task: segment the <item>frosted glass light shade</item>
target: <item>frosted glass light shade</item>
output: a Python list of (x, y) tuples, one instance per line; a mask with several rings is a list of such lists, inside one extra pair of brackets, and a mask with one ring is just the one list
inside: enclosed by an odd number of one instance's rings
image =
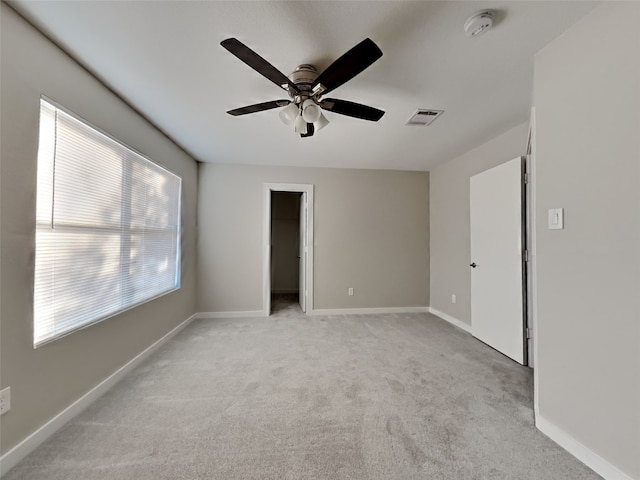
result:
[(320, 117), (322, 113), (320, 108), (312, 99), (308, 99), (303, 102), (302, 108), (302, 116), (307, 123), (313, 123), (317, 121)]
[(329, 124), (329, 120), (321, 113), (317, 121), (313, 123), (316, 131), (320, 130)]
[(295, 120), (295, 133), (302, 134), (307, 134), (307, 123), (304, 119), (302, 115), (298, 115)]
[(294, 124), (295, 119), (298, 114), (298, 107), (295, 103), (291, 103), (284, 108), (280, 110), (279, 115), (282, 122), (289, 126)]

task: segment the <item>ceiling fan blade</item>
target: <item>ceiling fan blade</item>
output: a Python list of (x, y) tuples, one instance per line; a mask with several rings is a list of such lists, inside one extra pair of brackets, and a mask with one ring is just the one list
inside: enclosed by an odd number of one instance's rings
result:
[(327, 93), (342, 85), (363, 71), (376, 61), (382, 56), (382, 51), (371, 39), (367, 38), (361, 42), (337, 59), (322, 72), (313, 83), (311, 87), (316, 92), (316, 87), (321, 85), (325, 88), (320, 90), (321, 93)]
[(299, 93), (297, 86), (293, 83), (281, 72), (259, 55), (248, 47), (235, 38), (229, 38), (221, 41), (221, 46), (259, 73), (283, 89), (290, 87), (297, 93)]
[(245, 115), (275, 108), (282, 107), (286, 106), (291, 103), (289, 100), (276, 100), (272, 101), (266, 102), (251, 105), (231, 110), (226, 113), (235, 116)]
[(365, 105), (344, 100), (330, 98), (322, 100), (319, 104), (322, 109), (336, 113), (365, 120), (374, 121), (378, 121), (385, 113), (384, 111)]

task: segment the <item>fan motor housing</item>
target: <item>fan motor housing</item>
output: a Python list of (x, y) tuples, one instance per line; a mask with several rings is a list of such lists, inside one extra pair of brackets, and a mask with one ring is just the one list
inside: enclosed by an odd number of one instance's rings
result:
[[(307, 64), (301, 64), (288, 77), (298, 88), (300, 91), (300, 97), (307, 98), (312, 96), (311, 86), (318, 76), (317, 70), (313, 65)], [(290, 88), (288, 88), (289, 94), (292, 98), (296, 98), (296, 93)]]

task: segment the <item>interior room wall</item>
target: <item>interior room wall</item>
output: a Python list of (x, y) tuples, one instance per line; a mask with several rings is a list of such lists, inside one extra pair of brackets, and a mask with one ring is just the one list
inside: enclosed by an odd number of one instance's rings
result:
[[(598, 466), (605, 477), (614, 479), (640, 479), (640, 224), (640, 7), (637, 2), (605, 2), (536, 55), (535, 59), (534, 98), (536, 113), (535, 155), (536, 159), (537, 313), (537, 425), (592, 466)], [(552, 208), (564, 208), (565, 229), (548, 230), (547, 211)]]
[[(314, 238), (314, 309), (413, 307), (427, 307), (429, 295), (429, 174), (424, 172), (314, 168), (240, 166), (201, 164), (198, 220), (199, 230), (198, 311), (203, 312), (259, 312), (262, 308), (262, 269), (263, 183), (293, 183), (314, 185), (315, 211)], [(354, 288), (354, 296), (347, 296), (348, 287)]]
[[(431, 170), (430, 206), (430, 248), (431, 268), (430, 305), (431, 309), (445, 314), (467, 325), (471, 326), (471, 302), (470, 298), (471, 282), (469, 267), (470, 261), (470, 213), (469, 180), (471, 176), (522, 155), (526, 153), (528, 134), (528, 123), (524, 123), (458, 157), (440, 165)], [(452, 303), (450, 295), (456, 295), (456, 304)]]
[[(195, 310), (195, 240), (197, 172), (196, 162), (128, 107), (81, 67), (2, 3), (1, 7), (1, 165), (1, 334), (1, 388), (11, 386), (11, 410), (0, 417), (2, 454), (6, 452), (54, 416), (193, 314)], [(33, 349), (32, 314), (35, 239), (36, 166), (38, 139), (39, 104), (41, 93), (181, 176), (183, 180), (182, 215), (183, 232), (182, 245), (183, 251), (181, 289), (37, 349)]]
[(272, 192), (272, 220), (271, 224), (272, 232), (272, 258), (271, 262), (272, 276), (271, 293), (288, 293), (299, 292), (299, 244), (300, 222), (300, 193), (278, 192)]

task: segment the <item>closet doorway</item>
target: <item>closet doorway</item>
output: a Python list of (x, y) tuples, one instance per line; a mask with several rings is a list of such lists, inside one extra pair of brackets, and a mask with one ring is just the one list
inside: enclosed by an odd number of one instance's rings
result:
[(313, 248), (313, 186), (293, 184), (264, 184), (264, 254), (263, 265), (264, 273), (263, 309), (266, 316), (276, 313), (281, 314), (294, 314), (307, 313), (312, 310), (313, 287), (312, 282)]

